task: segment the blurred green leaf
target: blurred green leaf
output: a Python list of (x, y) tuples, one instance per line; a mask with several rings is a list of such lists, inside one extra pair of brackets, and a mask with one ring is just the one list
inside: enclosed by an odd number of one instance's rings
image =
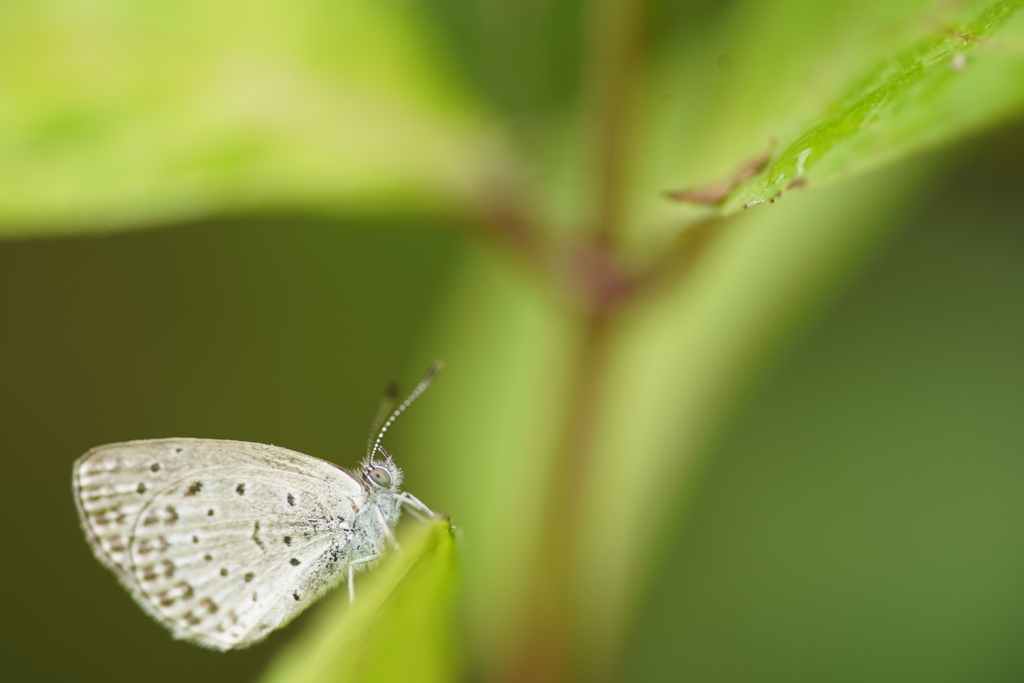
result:
[(391, 553), (382, 565), (368, 576), (364, 573), (357, 582), (358, 596), (355, 604), (349, 604), (346, 590), (335, 591), (309, 631), (279, 655), (262, 680), (266, 683), (283, 683), (297, 681), (316, 683), (415, 681), (442, 683), (459, 680), (455, 610), (458, 575), (453, 529), (445, 519), (419, 525), (401, 536), (402, 549)]
[(459, 554), (464, 558), (464, 591), (469, 642), (481, 680), (500, 679), (520, 655), (517, 629), (523, 625), (523, 612), (538, 595), (532, 580), (534, 567), (548, 565), (535, 540), (551, 520), (544, 515), (545, 494), (550, 488), (571, 373), (579, 339), (576, 323), (546, 290), (524, 280), (522, 270), (492, 250), (470, 249), (429, 338), (424, 341), (418, 368), (437, 356), (448, 361), (443, 375), (431, 389), (432, 395), (407, 416), (403, 435), (396, 435), (395, 452), (415, 452), (423, 470), (416, 472), (417, 490), (429, 491), (430, 504), (458, 519), (467, 539)]
[(354, 0), (338, 3), (311, 0), (259, 3), (187, 0), (87, 2), (75, 0), (44, 0), (0, 4), (0, 81), (5, 92), (0, 110), (0, 223), (3, 234), (134, 227), (209, 214), (273, 208), (397, 214), (418, 210), (449, 211), (473, 193), (485, 156), (494, 151), (484, 139), (477, 107), (454, 76), (431, 30), (414, 2)]
[(670, 519), (678, 525), (705, 463), (701, 458), (730, 408), (771, 353), (848, 272), (898, 221), (898, 211), (913, 198), (925, 172), (921, 164), (904, 164), (899, 168), (865, 176), (847, 184), (798, 196), (772, 209), (741, 214), (725, 224), (683, 286), (667, 288), (644, 306), (623, 317), (610, 358), (605, 393), (597, 420), (592, 478), (583, 515), (588, 520), (576, 567), (581, 629), (587, 634), (588, 666), (595, 677), (612, 665), (631, 624), (632, 612)]

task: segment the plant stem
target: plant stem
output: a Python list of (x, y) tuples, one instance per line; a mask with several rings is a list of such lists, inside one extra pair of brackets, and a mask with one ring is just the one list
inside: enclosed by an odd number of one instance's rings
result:
[(572, 388), (558, 451), (559, 457), (551, 474), (544, 513), (545, 524), (538, 542), (538, 559), (530, 584), (533, 588), (512, 666), (502, 680), (518, 683), (557, 683), (578, 680), (580, 668), (576, 659), (573, 568), (583, 494), (586, 483), (594, 426), (604, 382), (611, 319), (606, 312), (595, 312), (586, 319), (576, 365), (571, 380)]
[(503, 677), (506, 681), (541, 683), (578, 680), (581, 670), (575, 655), (578, 650), (573, 569), (580, 535), (582, 502), (589, 483), (595, 425), (604, 388), (610, 338), (614, 329), (615, 311), (629, 296), (631, 288), (618, 269), (615, 254), (624, 227), (626, 187), (629, 161), (631, 117), (640, 47), (643, 0), (594, 0), (591, 6), (588, 97), (592, 118), (594, 164), (592, 242), (582, 250), (579, 264), (570, 264), (577, 291), (584, 292), (587, 305), (561, 438), (545, 501), (544, 520), (531, 584), (534, 588), (514, 651), (513, 664)]
[(644, 0), (593, 0), (590, 18), (590, 39), (588, 59), (589, 103), (593, 114), (594, 194), (592, 205), (595, 211), (594, 222), (596, 241), (601, 246), (612, 250), (617, 246), (625, 217), (625, 195), (628, 167), (635, 82), (640, 59), (641, 33)]

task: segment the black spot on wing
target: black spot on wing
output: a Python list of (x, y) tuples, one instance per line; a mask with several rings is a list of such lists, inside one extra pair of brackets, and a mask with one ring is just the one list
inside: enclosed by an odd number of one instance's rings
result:
[(188, 489), (184, 495), (188, 496), (192, 496), (196, 495), (201, 491), (203, 487), (203, 483), (200, 481), (196, 481), (190, 485)]
[(260, 524), (258, 520), (254, 524), (254, 530), (251, 537), (253, 541), (257, 544), (260, 549), (265, 552), (265, 548), (263, 542), (259, 539), (258, 534), (260, 530)]

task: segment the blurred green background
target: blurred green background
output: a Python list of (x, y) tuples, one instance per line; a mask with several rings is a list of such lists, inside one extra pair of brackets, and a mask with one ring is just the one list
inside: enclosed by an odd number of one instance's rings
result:
[[(0, 237), (0, 412), (8, 544), (0, 582), (4, 680), (256, 681), (276, 661), (278, 680), (292, 680), (286, 653), (332, 637), (320, 606), (255, 648), (220, 655), (172, 640), (93, 558), (79, 527), (70, 487), (72, 461), (91, 447), (120, 440), (182, 436), (269, 442), (349, 466), (359, 459), (380, 394), (392, 378), (410, 387), (437, 357), (447, 369), (387, 437), (413, 493), (459, 526), (458, 623), (429, 643), (462, 674), (403, 672), (405, 680), (1008, 681), (1024, 678), (1024, 360), (1024, 231), (1018, 202), (1024, 182), (1024, 13), (1019, 2), (836, 1), (508, 0), (249, 3), (51, 0), (0, 5)], [(664, 190), (720, 183), (772, 139), (777, 145), (762, 169), (715, 206), (683, 206), (665, 200)], [(365, 636), (400, 667), (415, 637), (385, 626)], [(742, 203), (774, 196), (779, 202), (740, 212)], [(316, 680), (352, 680), (326, 667)]]
[(718, 435), (694, 510), (665, 542), (632, 638), (629, 680), (774, 681), (1010, 681), (1024, 678), (1024, 458), (1024, 364), (1020, 352), (1024, 329), (1024, 224), (1014, 198), (1024, 183), (1019, 161), (1024, 153), (1024, 128), (1018, 127), (963, 148), (963, 160), (920, 201), (892, 243), (885, 246), (749, 391)]

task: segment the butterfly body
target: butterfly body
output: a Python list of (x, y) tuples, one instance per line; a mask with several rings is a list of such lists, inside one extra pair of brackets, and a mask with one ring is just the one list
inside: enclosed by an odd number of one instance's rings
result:
[(175, 636), (220, 651), (251, 645), (286, 623), (339, 581), (368, 565), (384, 553), (404, 503), (416, 499), (400, 492), (401, 472), (386, 453), (383, 460), (366, 459), (357, 473), (284, 448), (244, 442), (185, 438), (125, 442), (96, 447), (75, 461), (73, 487), (81, 521), (96, 557), (114, 572), (144, 610), (169, 628)]

